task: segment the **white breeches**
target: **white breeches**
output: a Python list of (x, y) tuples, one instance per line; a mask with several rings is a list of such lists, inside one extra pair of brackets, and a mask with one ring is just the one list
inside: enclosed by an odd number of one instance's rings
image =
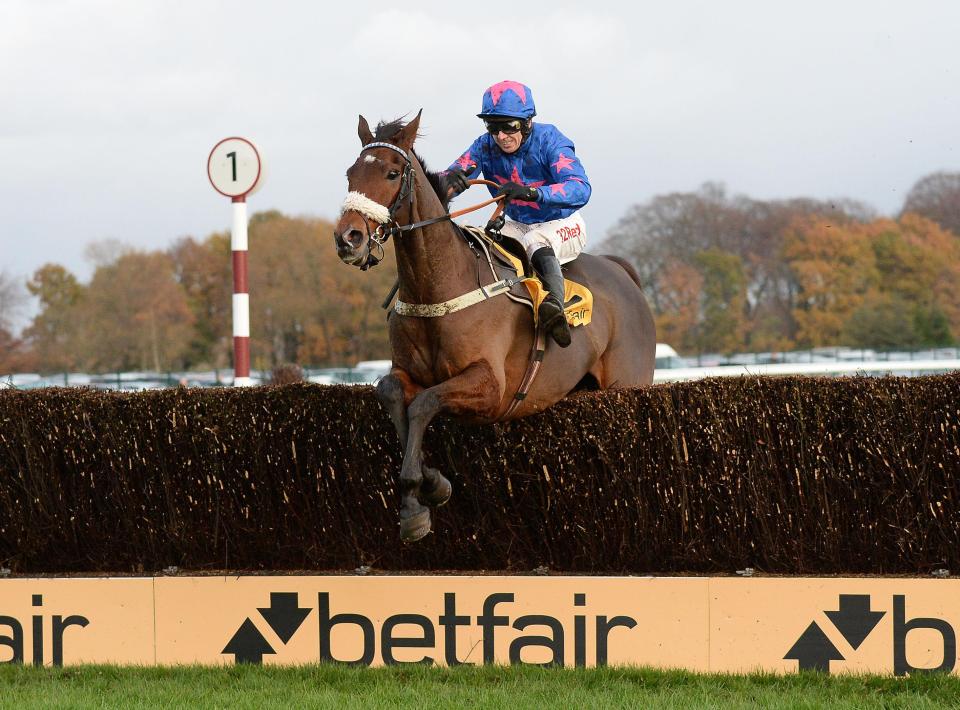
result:
[(526, 224), (507, 219), (501, 231), (503, 235), (513, 238), (522, 243), (529, 257), (539, 249), (546, 246), (552, 247), (561, 265), (574, 260), (585, 248), (586, 239), (585, 222), (578, 211), (565, 218), (541, 223)]

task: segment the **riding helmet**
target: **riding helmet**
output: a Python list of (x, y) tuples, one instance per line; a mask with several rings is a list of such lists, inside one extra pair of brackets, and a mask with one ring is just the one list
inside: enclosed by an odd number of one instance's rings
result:
[(532, 92), (529, 87), (519, 82), (504, 80), (488, 88), (483, 94), (481, 112), (477, 116), (482, 119), (512, 118), (525, 119), (532, 118), (536, 113)]

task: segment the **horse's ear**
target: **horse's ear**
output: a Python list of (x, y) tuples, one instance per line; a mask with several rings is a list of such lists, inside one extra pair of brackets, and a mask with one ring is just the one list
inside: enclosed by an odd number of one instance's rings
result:
[(416, 116), (402, 130), (398, 136), (398, 143), (408, 150), (412, 148), (417, 135), (420, 120), (422, 113), (422, 107)]
[(361, 114), (359, 117), (358, 134), (363, 146), (373, 142), (374, 138), (367, 121)]

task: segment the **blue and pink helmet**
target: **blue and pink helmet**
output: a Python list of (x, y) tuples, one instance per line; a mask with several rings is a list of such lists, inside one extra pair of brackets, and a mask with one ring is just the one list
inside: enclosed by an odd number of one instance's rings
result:
[(509, 118), (528, 119), (533, 117), (536, 113), (532, 92), (526, 85), (514, 81), (504, 80), (488, 88), (483, 95), (481, 112), (478, 117), (484, 119)]

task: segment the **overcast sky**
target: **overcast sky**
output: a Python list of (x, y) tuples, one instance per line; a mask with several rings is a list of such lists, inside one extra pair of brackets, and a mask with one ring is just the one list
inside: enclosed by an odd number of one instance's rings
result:
[(144, 249), (166, 248), (175, 238), (230, 228), (230, 202), (213, 191), (206, 178), (206, 157), (217, 140), (235, 134), (255, 139), (265, 156), (268, 171), (262, 190), (250, 199), (250, 209), (334, 218), (346, 191), (345, 171), (358, 154), (357, 114), (375, 122), (424, 109), (418, 151), (435, 170), (446, 166), (480, 133), (480, 97), (486, 86), (507, 78), (532, 86), (541, 121), (553, 123), (572, 139), (594, 187), (584, 214), (594, 245), (630, 206), (666, 192), (695, 190), (705, 181), (723, 181), (731, 192), (758, 198), (850, 197), (893, 215), (916, 179), (938, 170), (960, 170), (960, 43), (960, 4), (953, 0), (814, 2), (515, 2), (204, 2), (0, 0), (0, 271), (25, 277), (48, 260), (61, 263), (86, 281), (93, 271), (83, 254), (88, 243), (114, 238)]

